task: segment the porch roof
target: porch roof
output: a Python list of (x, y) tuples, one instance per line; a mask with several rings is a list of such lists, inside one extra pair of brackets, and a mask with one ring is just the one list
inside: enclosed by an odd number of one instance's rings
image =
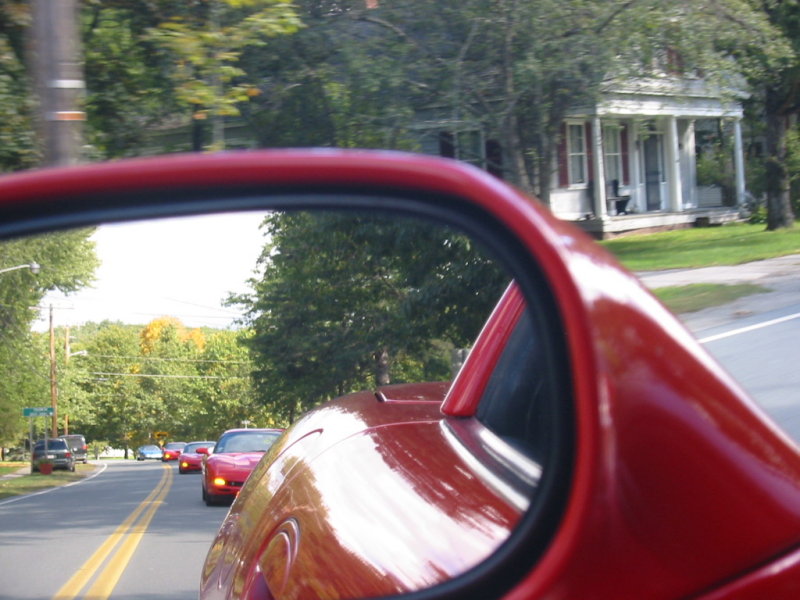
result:
[(733, 88), (723, 90), (698, 79), (678, 79), (665, 77), (656, 79), (636, 79), (621, 81), (610, 81), (605, 84), (603, 93), (596, 105), (590, 109), (577, 109), (569, 116), (628, 117), (650, 117), (669, 116), (688, 118), (727, 118), (742, 119), (743, 111), (740, 102), (747, 94)]

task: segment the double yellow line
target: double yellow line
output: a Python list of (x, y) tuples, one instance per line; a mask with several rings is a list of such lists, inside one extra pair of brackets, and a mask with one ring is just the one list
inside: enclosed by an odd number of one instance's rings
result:
[(174, 475), (171, 467), (165, 464), (163, 474), (159, 483), (147, 497), (103, 543), (56, 594), (52, 600), (71, 600), (77, 597), (104, 563), (109, 562), (96, 578), (83, 597), (95, 600), (101, 600), (109, 598), (154, 516), (170, 489)]

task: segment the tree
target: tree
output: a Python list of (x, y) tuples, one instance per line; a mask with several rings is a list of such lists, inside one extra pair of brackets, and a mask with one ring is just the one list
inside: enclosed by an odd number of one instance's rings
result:
[(301, 26), (291, 4), (280, 0), (210, 0), (207, 11), (187, 17), (174, 17), (150, 30), (151, 38), (174, 57), (172, 76), (178, 101), (192, 110), (194, 119), (203, 120), (211, 117), (213, 124), (212, 148), (224, 149), (223, 117), (239, 115), (239, 106), (259, 91), (254, 85), (243, 80), (245, 73), (238, 65), (243, 51), (248, 47), (264, 45), (266, 38), (293, 33)]
[(252, 282), (253, 295), (234, 299), (246, 309), (254, 332), (249, 342), (257, 366), (254, 375), (261, 396), (286, 420), (326, 399), (354, 390), (403, 380), (403, 376), (433, 380), (449, 379), (449, 349), (466, 346), (475, 336), (507, 280), (501, 271), (473, 244), (462, 235), (442, 227), (403, 219), (332, 214), (280, 213), (267, 219), (266, 232), (271, 241), (262, 254), (263, 279)]
[(103, 439), (126, 449), (144, 443), (154, 443), (156, 432), (166, 432), (171, 440), (216, 439), (222, 430), (240, 425), (243, 420), (266, 424), (274, 421), (255, 400), (250, 374), (252, 367), (248, 352), (239, 339), (247, 332), (185, 328), (178, 319), (164, 316), (143, 326), (115, 323), (85, 324), (71, 331), (88, 355), (70, 362), (70, 368), (62, 370), (74, 383), (67, 401), (73, 412), (70, 421), (72, 430), (84, 433), (88, 439)]
[(46, 292), (53, 290), (68, 292), (77, 290), (91, 283), (98, 261), (94, 251), (94, 244), (89, 238), (92, 231), (85, 229), (0, 242), (0, 268), (37, 262), (41, 267), (36, 275), (25, 268), (0, 274), (0, 411), (4, 416), (0, 431), (0, 443), (13, 444), (25, 432), (25, 424), (21, 417), (22, 407), (49, 405), (49, 363), (46, 347), (36, 347), (30, 329), (37, 315), (40, 303)]
[(795, 218), (791, 201), (791, 176), (788, 166), (791, 157), (787, 148), (790, 132), (797, 122), (797, 115), (800, 108), (800, 11), (796, 2), (778, 2), (764, 0), (756, 3), (766, 15), (772, 28), (770, 36), (762, 35), (760, 41), (747, 46), (740, 52), (740, 61), (746, 68), (746, 72), (756, 92), (757, 101), (763, 111), (766, 147), (765, 174), (767, 205), (767, 230), (793, 227)]
[(27, 2), (9, 0), (0, 4), (0, 124), (0, 172), (14, 171), (35, 166), (40, 158), (36, 145), (34, 119), (34, 105), (28, 74), (25, 67), (25, 35), (30, 16)]
[(72, 430), (84, 433), (88, 439), (107, 439), (115, 446), (125, 448), (126, 456), (129, 447), (138, 442), (148, 440), (156, 425), (153, 416), (159, 410), (152, 397), (142, 394), (136, 375), (141, 369), (138, 359), (140, 327), (107, 322), (98, 326), (86, 325), (76, 329), (74, 334), (88, 354), (82, 362), (85, 366), (84, 378), (79, 384), (87, 404), (92, 407), (92, 411), (83, 418), (72, 419)]
[(194, 426), (202, 433), (202, 437), (213, 439), (226, 429), (241, 426), (244, 420), (261, 427), (284, 425), (288, 424), (281, 421), (267, 409), (268, 402), (259, 400), (256, 395), (251, 376), (251, 372), (254, 367), (245, 340), (251, 333), (245, 330), (235, 331), (216, 331), (208, 337), (202, 360), (197, 367), (199, 376), (204, 377), (197, 388), (198, 408), (193, 418)]

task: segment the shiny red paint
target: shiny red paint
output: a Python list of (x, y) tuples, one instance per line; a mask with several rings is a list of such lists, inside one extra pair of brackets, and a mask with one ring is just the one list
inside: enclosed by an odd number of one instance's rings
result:
[(202, 499), (209, 505), (216, 504), (228, 499), (232, 499), (238, 495), (247, 479), (264, 454), (281, 434), (283, 429), (265, 429), (252, 428), (248, 429), (231, 429), (224, 432), (216, 442), (212, 453), (203, 455), (201, 466), (202, 477), (201, 484)]
[[(204, 441), (200, 442), (189, 442), (178, 457), (178, 465), (179, 473), (201, 472), (203, 456), (208, 454), (208, 448), (214, 445), (214, 441)], [(198, 448), (206, 451), (202, 451), (198, 452)]]
[(165, 445), (163, 449), (162, 456), (162, 461), (165, 462), (173, 461), (177, 460), (185, 446), (185, 442), (170, 442)]
[[(151, 159), (5, 177), (0, 182), (0, 230), (13, 232), (53, 227), (50, 221), (39, 227), (35, 218), (101, 208), (118, 194), (142, 200), (120, 200), (120, 217), (158, 211), (142, 205), (150, 192), (180, 191), (187, 203), (206, 190), (325, 188), (445, 195), (493, 216), (539, 266), (555, 299), (569, 359), (575, 427), (575, 445), (568, 500), (544, 554), (536, 559), (513, 558), (525, 565), (525, 575), (511, 582), (506, 599), (636, 598), (791, 599), (798, 597), (800, 532), (800, 454), (667, 310), (631, 275), (577, 229), (552, 217), (544, 208), (489, 175), (453, 162), (393, 153), (327, 150), (211, 155)], [(512, 493), (498, 494), (488, 472), (473, 473), (472, 446), (461, 443), (474, 420), (475, 400), (502, 346), (508, 306), (500, 305), (494, 325), (488, 325), (464, 368), (484, 373), (461, 373), (440, 412), (435, 405), (446, 396), (442, 388), (409, 401), (403, 389), (354, 396), (304, 417), (263, 461), (231, 510), (211, 550), (203, 572), (203, 598), (226, 597), (231, 590), (217, 585), (232, 580), (264, 596), (311, 598), (398, 590), (410, 582), (437, 583), (492, 551), (523, 514)], [(347, 519), (368, 510), (385, 516), (383, 526), (403, 540), (400, 559), (368, 558), (370, 547), (353, 553), (371, 532), (347, 532)], [(339, 481), (346, 475), (368, 485), (357, 488)], [(339, 558), (335, 571), (319, 569), (334, 557)]]
[[(203, 575), (202, 598), (234, 598), (247, 579), (249, 566), (259, 566), (268, 589), (276, 598), (325, 597), (324, 590), (333, 590), (346, 597), (375, 597), (430, 585), (461, 573), (492, 553), (508, 536), (523, 512), (513, 493), (473, 479), (472, 456), (441, 415), (440, 406), (447, 384), (435, 383), (392, 386), (348, 396), (301, 418), (275, 446), (251, 476), (257, 484), (244, 487), (209, 555)], [(379, 515), (368, 528), (352, 526), (367, 514)], [(234, 568), (243, 551), (247, 568)]]

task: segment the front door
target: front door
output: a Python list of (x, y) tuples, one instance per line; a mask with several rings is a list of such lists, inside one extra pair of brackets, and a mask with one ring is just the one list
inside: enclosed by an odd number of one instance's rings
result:
[(663, 178), (662, 141), (663, 135), (654, 133), (643, 139), (643, 166), (646, 200), (646, 206), (648, 211), (656, 211), (662, 209), (662, 184)]

